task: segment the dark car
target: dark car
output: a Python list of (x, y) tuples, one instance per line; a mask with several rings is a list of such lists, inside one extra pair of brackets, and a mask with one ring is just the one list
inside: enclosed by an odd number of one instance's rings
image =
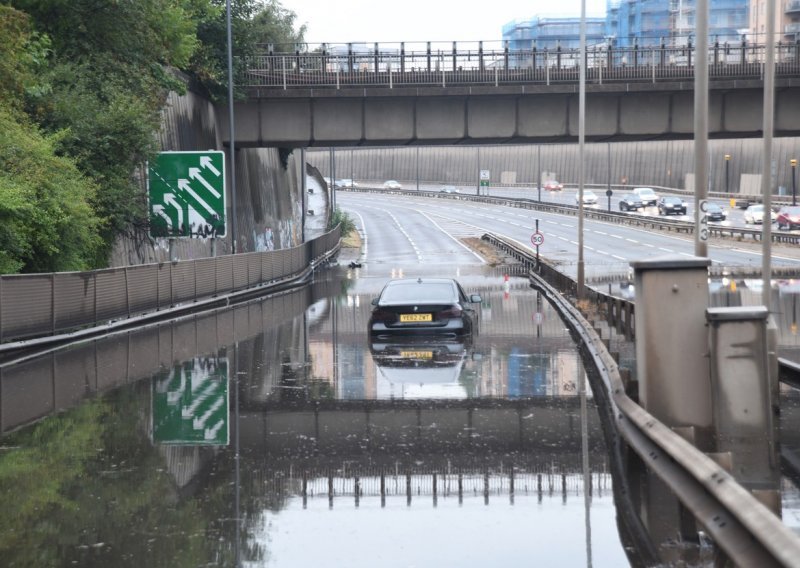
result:
[(472, 304), (481, 303), (481, 297), (475, 294), (468, 297), (460, 284), (453, 279), (435, 278), (419, 278), (417, 279), (398, 279), (388, 282), (378, 297), (372, 301), (373, 309), (369, 322), (369, 331), (372, 336), (426, 334), (468, 335), (477, 328), (477, 312)]
[(713, 203), (708, 203), (706, 207), (706, 216), (709, 221), (723, 221), (727, 218), (727, 214), (723, 208), (717, 204)]
[(782, 208), (778, 213), (776, 220), (778, 229), (787, 229), (791, 230), (796, 228), (800, 228), (800, 206), (788, 206)]
[(659, 198), (657, 206), (660, 215), (667, 215), (672, 214), (685, 215), (687, 212), (687, 207), (685, 202), (681, 198), (673, 196), (664, 196)]
[(627, 211), (640, 209), (644, 207), (643, 200), (636, 195), (631, 193), (623, 196), (619, 203), (619, 207), (620, 211)]

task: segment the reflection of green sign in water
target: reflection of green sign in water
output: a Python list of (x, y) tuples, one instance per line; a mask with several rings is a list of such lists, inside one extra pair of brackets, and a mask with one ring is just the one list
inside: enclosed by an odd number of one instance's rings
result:
[(226, 231), (225, 216), (225, 183), (224, 154), (220, 151), (198, 152), (161, 152), (156, 160), (148, 165), (148, 174), (150, 226), (150, 235), (155, 237), (190, 236), (225, 236)]
[(154, 379), (153, 388), (153, 438), (156, 443), (198, 445), (227, 445), (229, 441), (228, 358), (210, 356), (196, 358), (181, 365), (176, 366), (170, 371)]

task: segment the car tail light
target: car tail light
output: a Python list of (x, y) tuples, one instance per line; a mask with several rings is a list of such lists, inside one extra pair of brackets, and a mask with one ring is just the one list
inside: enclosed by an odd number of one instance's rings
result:
[(437, 314), (440, 319), (447, 318), (454, 318), (461, 317), (462, 313), (461, 306), (457, 305), (453, 305), (441, 311)]
[(384, 323), (390, 323), (396, 321), (397, 316), (394, 312), (379, 308), (375, 308), (372, 313), (372, 317), (373, 321), (378, 321)]

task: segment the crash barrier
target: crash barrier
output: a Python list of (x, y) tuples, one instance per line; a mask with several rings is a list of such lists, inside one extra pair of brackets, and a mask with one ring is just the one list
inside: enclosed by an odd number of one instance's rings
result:
[[(377, 187), (366, 187), (349, 188), (345, 191), (368, 192), (414, 196), (420, 196), (486, 203), (497, 205), (577, 216), (579, 211), (579, 206), (551, 203), (521, 198), (498, 197), (471, 195), (461, 193), (455, 194), (421, 190), (384, 190)], [(592, 208), (583, 208), (584, 218), (610, 223), (621, 224), (656, 230), (690, 234), (694, 234), (694, 222), (628, 213), (601, 210)], [(721, 238), (731, 238), (741, 240), (748, 239), (759, 241), (762, 237), (762, 229), (741, 228), (709, 224), (708, 229), (710, 236)], [(772, 230), (770, 240), (774, 243), (800, 244), (800, 233), (790, 233)]]
[(262, 286), (293, 280), (338, 249), (341, 231), (338, 227), (313, 240), (288, 249), (131, 266), (82, 272), (10, 275), (0, 275), (0, 343), (56, 334), (196, 302), (202, 299), (225, 295)]
[[(800, 539), (774, 514), (709, 455), (701, 451), (642, 407), (628, 395), (619, 367), (603, 341), (568, 298), (578, 289), (574, 281), (559, 289), (539, 274), (549, 272), (541, 262), (537, 266), (534, 254), (515, 243), (494, 235), (485, 235), (484, 238), (514, 255), (526, 255), (528, 265), (536, 268), (529, 273), (534, 286), (542, 291), (576, 336), (589, 374), (603, 384), (593, 384), (596, 395), (608, 403), (608, 415), (613, 417), (616, 431), (639, 457), (645, 466), (662, 480), (732, 562), (738, 566), (754, 566), (759, 565), (794, 566), (800, 552)], [(640, 520), (628, 520), (628, 524), (639, 524)], [(792, 371), (781, 369), (780, 376)]]
[[(490, 243), (526, 266), (553, 287), (574, 298), (577, 294), (577, 283), (571, 278), (540, 259), (538, 265), (534, 253), (513, 240), (493, 234), (484, 234), (481, 239)], [(635, 305), (633, 301), (628, 300), (587, 287), (584, 291), (586, 300), (594, 305), (598, 313), (604, 316), (609, 325), (613, 326), (617, 332), (622, 335), (628, 340), (633, 340), (635, 336)]]

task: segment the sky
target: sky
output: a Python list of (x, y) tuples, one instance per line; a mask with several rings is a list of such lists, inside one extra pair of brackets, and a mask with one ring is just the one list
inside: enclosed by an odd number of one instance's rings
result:
[[(309, 44), (330, 43), (340, 44), (350, 42), (383, 43), (404, 42), (501, 41), (503, 24), (516, 19), (527, 19), (533, 16), (580, 17), (581, 0), (392, 0), (280, 0), (283, 6), (297, 14), (297, 26), (307, 23), (306, 40)], [(586, 16), (605, 16), (606, 0), (586, 0)]]

